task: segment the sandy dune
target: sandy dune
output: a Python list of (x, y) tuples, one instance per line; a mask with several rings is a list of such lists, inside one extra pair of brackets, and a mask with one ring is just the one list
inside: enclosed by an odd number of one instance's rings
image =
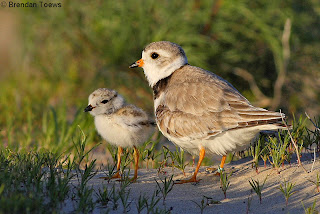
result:
[[(206, 171), (206, 167), (201, 167), (198, 178), (202, 180), (195, 184), (176, 184), (168, 195), (164, 206), (161, 199), (157, 207), (160, 209), (172, 209), (172, 213), (200, 213), (200, 209), (192, 200), (199, 204), (204, 196), (210, 197), (213, 200), (222, 202), (219, 204), (211, 204), (204, 209), (204, 213), (247, 213), (248, 208), (250, 213), (304, 213), (303, 202), (306, 208), (311, 206), (316, 199), (316, 209), (320, 212), (320, 193), (317, 193), (315, 185), (307, 180), (309, 179), (315, 181), (318, 172), (320, 175), (320, 162), (318, 158), (315, 163), (312, 172), (305, 173), (302, 168), (294, 164), (290, 166), (286, 164), (279, 174), (270, 166), (264, 168), (262, 163), (258, 175), (251, 166), (251, 159), (246, 158), (241, 160), (231, 162), (225, 166), (227, 173), (233, 172), (230, 178), (230, 186), (227, 192), (227, 198), (226, 200), (220, 187), (220, 178), (212, 173)], [(157, 169), (140, 169), (138, 181), (129, 185), (128, 190), (130, 189), (129, 201), (131, 202), (129, 213), (137, 213), (136, 204), (140, 195), (145, 194), (150, 199), (157, 186), (155, 179), (161, 184), (160, 178), (168, 177), (174, 173), (174, 180), (185, 178), (179, 169), (164, 168), (164, 173), (157, 174)], [(105, 186), (110, 188), (114, 185), (119, 187), (119, 181), (107, 181), (98, 178), (104, 175), (104, 172), (99, 172), (89, 183), (96, 190)], [(295, 192), (289, 199), (289, 203), (287, 208), (283, 194), (278, 188), (285, 179), (295, 184), (294, 190)], [(251, 187), (248, 181), (252, 178), (258, 180), (262, 183), (268, 174), (268, 177), (262, 192), (262, 204), (259, 203), (259, 199), (255, 192), (251, 192)], [(111, 201), (107, 207), (96, 207), (93, 213), (104, 213), (108, 208), (111, 213), (123, 213), (123, 209), (120, 200), (118, 210), (112, 210), (112, 206)], [(312, 167), (311, 156), (309, 160), (304, 160), (303, 165), (309, 172)], [(64, 209), (67, 212), (72, 210), (72, 201), (68, 201)], [(187, 167), (186, 172), (187, 177), (191, 175), (194, 169), (193, 167)], [(77, 181), (73, 180), (76, 186)], [(145, 209), (142, 213), (147, 213)]]

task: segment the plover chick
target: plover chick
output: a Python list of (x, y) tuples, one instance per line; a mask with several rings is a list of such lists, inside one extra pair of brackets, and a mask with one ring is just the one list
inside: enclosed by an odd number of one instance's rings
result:
[(120, 172), (121, 156), (124, 147), (133, 147), (134, 151), (134, 158), (135, 164), (133, 180), (137, 179), (138, 164), (139, 158), (139, 153), (137, 147), (146, 141), (151, 135), (154, 129), (155, 124), (143, 110), (133, 105), (126, 104), (124, 98), (115, 91), (105, 88), (100, 88), (91, 93), (88, 100), (89, 102), (88, 106), (83, 110), (94, 116), (94, 121), (96, 129), (101, 136), (109, 143), (118, 147), (117, 166), (117, 173), (111, 178), (120, 178)]
[(188, 180), (184, 180), (179, 183), (196, 182), (196, 177), (206, 152), (217, 154), (223, 156), (220, 166), (223, 169), (227, 153), (241, 150), (247, 147), (253, 139), (257, 137), (260, 131), (265, 130), (276, 130), (284, 127), (282, 120), (283, 114), (252, 106), (248, 100), (243, 96), (228, 82), (215, 74), (200, 68), (189, 65), (184, 51), (179, 45), (166, 41), (162, 41), (152, 43), (146, 46), (142, 53), (142, 58), (131, 65), (130, 68), (138, 67), (142, 67), (145, 75), (154, 92), (154, 108), (157, 124), (162, 134), (175, 144), (192, 154), (199, 154), (199, 160), (193, 176)]

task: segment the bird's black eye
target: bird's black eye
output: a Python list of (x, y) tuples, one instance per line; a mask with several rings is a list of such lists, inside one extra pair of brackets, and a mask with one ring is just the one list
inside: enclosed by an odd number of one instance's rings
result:
[(159, 56), (159, 54), (158, 54), (154, 52), (154, 53), (151, 54), (151, 58), (154, 59), (158, 58)]
[(108, 103), (109, 100), (105, 100), (101, 101), (101, 103), (105, 104)]

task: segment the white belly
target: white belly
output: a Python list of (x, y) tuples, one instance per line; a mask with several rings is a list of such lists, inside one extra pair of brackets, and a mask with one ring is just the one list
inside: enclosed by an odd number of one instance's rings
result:
[(113, 117), (100, 116), (96, 116), (95, 119), (95, 125), (98, 132), (107, 142), (115, 146), (128, 147), (138, 146), (146, 141), (149, 135), (150, 131), (144, 130), (138, 127), (135, 127), (125, 126), (125, 124), (117, 124), (116, 121), (111, 118)]
[(259, 135), (260, 130), (256, 127), (252, 127), (250, 128), (230, 130), (213, 137), (201, 139), (191, 139), (187, 137), (179, 138), (172, 137), (166, 134), (164, 134), (168, 139), (178, 146), (192, 154), (198, 155), (201, 147), (205, 148), (206, 152), (210, 154), (225, 155), (228, 153), (233, 152), (240, 151), (248, 147), (253, 140)]
[(213, 153), (219, 155), (226, 155), (227, 153), (239, 151), (246, 149), (255, 138), (259, 135), (260, 130), (259, 130), (255, 127), (253, 128), (239, 129), (231, 130), (222, 133), (218, 135), (212, 139), (210, 139), (203, 141), (203, 146), (209, 151), (207, 152)]

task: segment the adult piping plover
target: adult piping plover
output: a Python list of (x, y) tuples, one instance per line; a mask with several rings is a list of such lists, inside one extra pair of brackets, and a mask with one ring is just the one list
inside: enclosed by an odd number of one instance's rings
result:
[(253, 139), (263, 130), (275, 130), (284, 127), (282, 120), (283, 114), (252, 106), (248, 100), (243, 96), (228, 82), (215, 74), (200, 68), (189, 65), (184, 51), (179, 45), (166, 41), (150, 43), (142, 52), (142, 58), (131, 65), (130, 68), (138, 67), (142, 67), (149, 83), (153, 90), (154, 96), (154, 107), (157, 124), (163, 135), (175, 144), (192, 154), (199, 154), (199, 160), (195, 171), (191, 179), (182, 181), (181, 183), (193, 182), (197, 181), (196, 177), (200, 166), (206, 152), (217, 154), (223, 156), (220, 167), (223, 168), (227, 153), (241, 150), (248, 146)]
[(121, 178), (119, 171), (120, 171), (121, 155), (123, 151), (123, 147), (133, 147), (134, 151), (135, 168), (134, 175), (134, 181), (137, 177), (139, 154), (137, 147), (148, 139), (152, 132), (156, 122), (153, 122), (143, 110), (133, 105), (126, 104), (124, 98), (115, 91), (105, 88), (99, 88), (89, 95), (89, 105), (83, 110), (86, 112), (90, 112), (94, 117), (95, 126), (99, 134), (110, 144), (118, 146), (117, 167), (117, 173), (111, 178)]

